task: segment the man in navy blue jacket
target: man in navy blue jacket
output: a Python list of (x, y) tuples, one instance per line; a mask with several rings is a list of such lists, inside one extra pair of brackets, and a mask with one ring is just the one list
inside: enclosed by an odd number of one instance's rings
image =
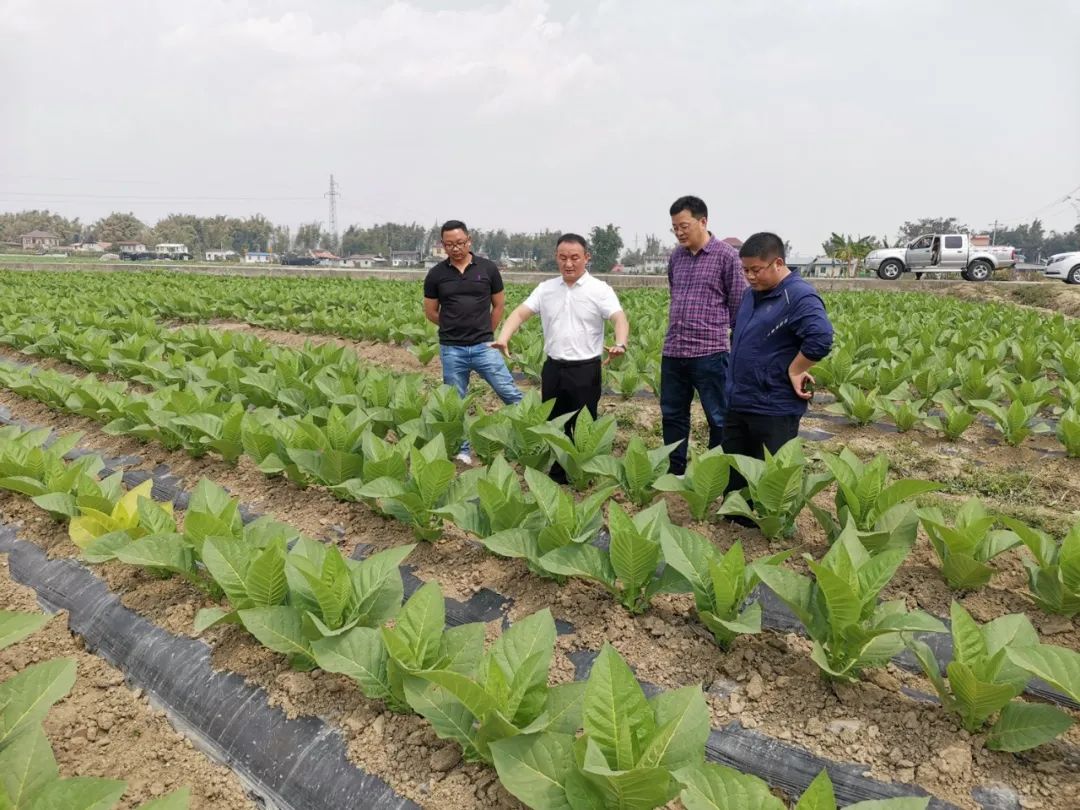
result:
[[(727, 382), (727, 409), (721, 441), (724, 451), (763, 459), (765, 447), (772, 453), (798, 434), (801, 417), (806, 412), (814, 381), (808, 369), (828, 354), (833, 344), (833, 330), (822, 301), (813, 286), (786, 266), (784, 243), (776, 234), (761, 232), (749, 237), (738, 252), (751, 293), (744, 296), (735, 319)], [(733, 471), (729, 489), (741, 488), (746, 483)]]

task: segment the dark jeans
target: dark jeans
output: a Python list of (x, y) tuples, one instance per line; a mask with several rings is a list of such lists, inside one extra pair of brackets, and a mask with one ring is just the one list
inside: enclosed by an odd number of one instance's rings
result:
[[(754, 414), (729, 410), (726, 415), (722, 433), (721, 443), (725, 452), (763, 459), (766, 447), (770, 453), (774, 453), (787, 442), (798, 435), (801, 416), (781, 416)], [(726, 491), (734, 491), (746, 486), (746, 481), (733, 467)]]
[[(569, 413), (575, 413), (586, 407), (595, 419), (601, 394), (601, 359), (597, 357), (589, 360), (573, 361), (563, 361), (547, 358), (541, 370), (541, 391), (543, 400), (555, 399), (555, 404), (550, 416), (554, 418)], [(567, 478), (562, 466), (555, 462), (548, 474), (556, 483), (567, 484)], [(571, 436), (577, 416), (566, 424), (567, 435)]]
[(696, 390), (710, 428), (709, 447), (714, 447), (721, 443), (721, 434), (725, 420), (726, 402), (725, 389), (729, 352), (718, 352), (714, 354), (693, 358), (662, 357), (660, 405), (662, 415), (663, 437), (664, 444), (681, 442), (670, 457), (670, 473), (679, 475), (685, 472), (690, 431), (690, 412), (693, 395)]

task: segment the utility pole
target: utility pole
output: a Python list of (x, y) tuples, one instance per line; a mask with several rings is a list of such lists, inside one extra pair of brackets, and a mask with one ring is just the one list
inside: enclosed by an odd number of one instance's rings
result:
[(992, 245), (996, 245), (996, 232), (998, 228), (998, 221), (995, 219), (993, 226), (992, 241)]
[(329, 200), (329, 216), (328, 225), (332, 241), (332, 246), (336, 249), (338, 240), (337, 217), (336, 198), (341, 195), (335, 182), (333, 174), (331, 173), (329, 183), (329, 190), (325, 195)]

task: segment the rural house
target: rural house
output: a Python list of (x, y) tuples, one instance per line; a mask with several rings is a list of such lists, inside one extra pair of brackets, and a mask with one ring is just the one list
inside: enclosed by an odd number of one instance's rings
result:
[(23, 249), (55, 248), (59, 246), (60, 242), (60, 238), (54, 234), (46, 231), (38, 230), (34, 230), (20, 236)]

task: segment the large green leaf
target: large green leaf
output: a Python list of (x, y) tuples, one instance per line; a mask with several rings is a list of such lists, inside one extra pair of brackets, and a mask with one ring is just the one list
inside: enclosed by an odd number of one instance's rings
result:
[(273, 651), (291, 656), (298, 656), (300, 661), (310, 656), (311, 648), (304, 632), (302, 614), (295, 608), (284, 605), (257, 607), (239, 610), (238, 615), (245, 628), (261, 643)]
[(610, 557), (612, 568), (627, 592), (635, 593), (651, 579), (659, 561), (661, 552), (660, 545), (645, 535), (616, 503), (612, 502), (609, 507), (609, 529), (611, 534)]
[(552, 550), (541, 558), (540, 563), (544, 570), (557, 575), (581, 577), (597, 581), (609, 587), (615, 587), (615, 574), (608, 556), (598, 548), (590, 544), (573, 544)]
[(947, 667), (948, 680), (957, 704), (957, 709), (969, 731), (974, 731), (979, 727), (993, 714), (999, 711), (1023, 690), (1023, 685), (991, 683), (979, 680), (969, 664), (954, 659)]
[(501, 783), (509, 792), (528, 806), (545, 810), (573, 810), (567, 799), (565, 786), (568, 776), (574, 769), (574, 738), (571, 734), (541, 733), (513, 737), (493, 742), (491, 748), (494, 764)]
[(822, 770), (803, 793), (794, 810), (836, 810), (836, 801), (833, 786), (826, 770)]
[(42, 627), (50, 620), (51, 616), (43, 613), (26, 613), (4, 610), (0, 610), (0, 650), (11, 645), (32, 634)]
[(49, 782), (45, 784), (26, 806), (28, 810), (110, 810), (121, 797), (128, 786), (123, 781), (88, 777), (73, 777)]
[(587, 738), (585, 759), (582, 772), (586, 778), (603, 797), (606, 806), (618, 808), (655, 808), (667, 803), (679, 790), (666, 770), (658, 767), (617, 770), (610, 767), (604, 754), (594, 740)]
[(810, 562), (809, 566), (813, 572), (828, 609), (828, 621), (834, 636), (838, 638), (843, 637), (848, 630), (859, 622), (862, 606), (861, 600), (848, 583), (830, 569), (821, 564)]
[(391, 695), (391, 686), (387, 670), (387, 654), (378, 630), (365, 627), (356, 627), (341, 635), (315, 640), (311, 645), (316, 663), (323, 670), (344, 675), (357, 682), (366, 696), (373, 699), (383, 699)]
[(677, 777), (683, 786), (680, 798), (686, 810), (785, 810), (785, 803), (771, 794), (769, 787), (764, 781), (750, 774), (744, 774), (726, 766), (710, 763), (703, 763), (677, 772)]
[(419, 588), (406, 603), (399, 614), (393, 629), (383, 628), (383, 638), (391, 655), (409, 669), (420, 670), (429, 668), (436, 662), (440, 648), (440, 642), (445, 623), (445, 608), (442, 593), (437, 583), (431, 582)]
[(171, 793), (140, 805), (136, 810), (188, 810), (190, 802), (191, 789), (186, 786)]
[(248, 599), (257, 607), (268, 607), (280, 605), (284, 602), (288, 592), (288, 585), (285, 571), (286, 545), (283, 538), (270, 544), (253, 558), (245, 573), (243, 583)]
[(400, 566), (416, 546), (411, 544), (374, 553), (359, 564), (351, 567), (350, 574), (357, 597), (354, 610), (361, 623), (367, 626), (375, 626), (396, 615), (400, 608), (403, 596), (403, 587), (400, 570)]
[(669, 771), (674, 771), (700, 762), (704, 755), (704, 747), (710, 732), (710, 716), (701, 688), (697, 686), (689, 686), (679, 689), (661, 692), (649, 701), (653, 708), (656, 730), (635, 766), (639, 768), (661, 767)]
[(1068, 695), (1074, 700), (1080, 702), (1080, 652), (1053, 645), (1041, 644), (1036, 647), (1008, 648), (1007, 655), (1014, 663)]
[(500, 666), (507, 678), (513, 678), (529, 659), (537, 654), (541, 656), (534, 678), (529, 686), (546, 684), (556, 636), (556, 630), (554, 620), (549, 609), (545, 608), (514, 623), (495, 640), (488, 654)]
[(202, 551), (203, 563), (216, 583), (223, 591), (235, 608), (249, 607), (253, 603), (249, 598), (245, 581), (250, 562), (251, 548), (238, 539), (231, 536), (206, 537)]
[(151, 535), (123, 545), (116, 550), (116, 559), (127, 564), (151, 568), (158, 568), (181, 574), (193, 571), (195, 563), (191, 549), (186, 544), (182, 535), (173, 533)]
[(454, 740), (467, 752), (473, 751), (474, 726), (476, 718), (461, 701), (454, 698), (439, 686), (416, 677), (406, 677), (404, 691), (408, 706), (425, 718), (440, 738)]
[[(0, 807), (17, 809), (28, 805), (30, 797), (45, 784), (58, 778), (58, 768), (48, 739), (40, 726), (31, 726), (5, 747), (0, 747)], [(5, 795), (9, 804), (4, 806)]]
[(1072, 718), (1064, 712), (1051, 706), (1013, 701), (1005, 706), (990, 732), (985, 745), (992, 750), (1014, 752), (1028, 750), (1051, 740), (1068, 730), (1073, 722)]
[(0, 749), (4, 748), (18, 733), (37, 723), (45, 716), (52, 705), (67, 695), (74, 684), (76, 673), (76, 661), (69, 659), (58, 658), (30, 665), (0, 684)]
[(660, 540), (664, 559), (668, 566), (674, 568), (690, 584), (698, 604), (708, 604), (712, 602), (712, 587), (710, 564), (714, 554), (711, 544), (706, 538), (697, 533), (683, 527), (670, 524), (662, 528)]
[(585, 733), (599, 748), (608, 763), (616, 770), (625, 770), (635, 767), (641, 752), (656, 728), (653, 712), (638, 682), (629, 667), (613, 647), (605, 643), (592, 668), (587, 684), (583, 708), (583, 723)]

